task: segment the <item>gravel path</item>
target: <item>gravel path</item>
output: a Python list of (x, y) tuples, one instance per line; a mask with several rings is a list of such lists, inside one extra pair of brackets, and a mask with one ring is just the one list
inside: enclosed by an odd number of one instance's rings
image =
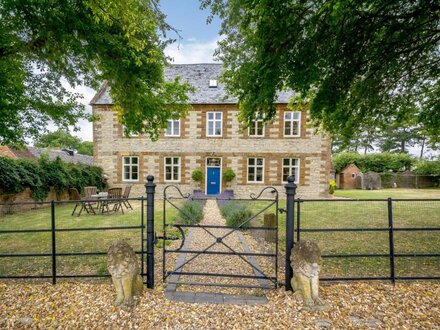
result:
[[(187, 264), (179, 270), (186, 272), (228, 274), (238, 274), (242, 275), (255, 276), (254, 268), (250, 264), (249, 260), (244, 257), (246, 260), (236, 255), (202, 254), (197, 256), (189, 253), (186, 257)], [(237, 232), (232, 229), (218, 228), (192, 228), (192, 238), (189, 246), (191, 250), (205, 251), (232, 252), (245, 252), (244, 247), (245, 242), (240, 239)], [(212, 276), (199, 276), (181, 275), (179, 281), (182, 282), (193, 282), (211, 284), (236, 285), (244, 285), (261, 286), (261, 282), (256, 279)], [(204, 219), (199, 223), (205, 225), (226, 226), (225, 220), (222, 216), (215, 200), (207, 200), (204, 209)], [(177, 291), (210, 292), (217, 292), (239, 294), (250, 294), (256, 290), (238, 288), (230, 288), (202, 285), (196, 286), (178, 285)], [(216, 242), (216, 238), (222, 237), (227, 234), (230, 234), (221, 242)]]
[(248, 306), (179, 303), (165, 299), (163, 287), (158, 283), (156, 290), (145, 290), (141, 297), (136, 298), (136, 305), (131, 312), (119, 310), (112, 306), (115, 294), (111, 284), (60, 283), (54, 286), (50, 284), (6, 284), (0, 284), (0, 328), (10, 329), (143, 329), (322, 329), (326, 327), (336, 329), (439, 329), (440, 321), (440, 284), (427, 282), (419, 283), (398, 283), (394, 288), (391, 284), (371, 283), (356, 283), (327, 285), (322, 288), (322, 296), (332, 304), (332, 308), (324, 312), (309, 312), (301, 311), (301, 305), (293, 299), (291, 292), (285, 292), (282, 288), (268, 292), (269, 301), (266, 305)]

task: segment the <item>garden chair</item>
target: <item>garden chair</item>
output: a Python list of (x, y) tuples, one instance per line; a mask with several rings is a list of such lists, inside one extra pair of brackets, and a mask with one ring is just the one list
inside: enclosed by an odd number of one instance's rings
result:
[(97, 193), (97, 187), (95, 186), (88, 186), (84, 188), (85, 197), (87, 198), (91, 198), (92, 195), (96, 195)]
[[(89, 199), (93, 199), (92, 196), (92, 195), (96, 195), (98, 191), (96, 186), (87, 186), (83, 188), (85, 189), (84, 190), (85, 198)], [(90, 205), (95, 206), (96, 204), (96, 202), (90, 202)], [(99, 201), (96, 207), (98, 210), (100, 207), (100, 206)]]
[(76, 202), (75, 206), (71, 215), (75, 215), (76, 210), (78, 206), (81, 206), (77, 215), (79, 217), (84, 209), (87, 213), (91, 213), (96, 214), (91, 204), (89, 199), (85, 197), (81, 198), (80, 194), (76, 188), (70, 188), (69, 190), (70, 198), (71, 200), (75, 200)]
[(124, 192), (122, 196), (123, 199), (122, 200), (123, 205), (128, 209), (130, 208), (132, 211), (133, 209), (129, 201), (128, 200), (132, 186), (130, 185), (131, 186), (126, 186)]
[(102, 213), (108, 213), (111, 211), (117, 212), (120, 209), (124, 215), (124, 213), (122, 205), (122, 188), (110, 188), (108, 191), (108, 195), (107, 199), (103, 200), (101, 206)]

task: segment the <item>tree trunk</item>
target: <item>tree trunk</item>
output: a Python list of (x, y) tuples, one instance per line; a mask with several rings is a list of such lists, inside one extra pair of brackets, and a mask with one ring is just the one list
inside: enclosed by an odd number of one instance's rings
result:
[(422, 139), (422, 144), (421, 148), (420, 157), (419, 159), (422, 159), (423, 157), (424, 150), (425, 144), (425, 138)]

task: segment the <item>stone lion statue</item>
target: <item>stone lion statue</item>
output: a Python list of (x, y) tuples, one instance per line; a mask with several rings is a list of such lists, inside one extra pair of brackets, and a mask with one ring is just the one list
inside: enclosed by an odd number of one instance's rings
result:
[(298, 299), (302, 300), (304, 305), (303, 309), (311, 311), (316, 310), (324, 310), (329, 308), (331, 305), (319, 297), (319, 274), (322, 263), (321, 254), (319, 248), (316, 243), (307, 240), (305, 241), (299, 241), (294, 247), (291, 252), (290, 260), (293, 271), (293, 277), (291, 280), (291, 285), (295, 295)]
[(143, 282), (140, 274), (140, 270), (137, 258), (131, 246), (125, 240), (121, 240), (114, 243), (109, 247), (107, 255), (107, 266), (117, 293), (117, 297), (114, 303), (116, 306), (120, 306), (125, 309), (130, 309), (133, 305), (133, 296), (141, 293), (143, 289)]

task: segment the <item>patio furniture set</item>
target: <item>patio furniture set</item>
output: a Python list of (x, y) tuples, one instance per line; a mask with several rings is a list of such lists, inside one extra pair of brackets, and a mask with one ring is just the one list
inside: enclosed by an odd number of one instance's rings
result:
[(84, 192), (85, 196), (81, 197), (77, 189), (73, 188), (69, 188), (70, 199), (76, 201), (76, 203), (72, 213), (72, 217), (79, 206), (79, 210), (76, 215), (79, 217), (83, 210), (89, 214), (108, 214), (111, 212), (116, 212), (120, 211), (124, 214), (123, 208), (130, 209), (132, 210), (133, 208), (128, 199), (131, 191), (131, 186), (126, 186), (122, 194), (122, 188), (112, 188), (108, 189), (108, 192), (98, 192), (97, 187), (93, 186), (84, 187)]

